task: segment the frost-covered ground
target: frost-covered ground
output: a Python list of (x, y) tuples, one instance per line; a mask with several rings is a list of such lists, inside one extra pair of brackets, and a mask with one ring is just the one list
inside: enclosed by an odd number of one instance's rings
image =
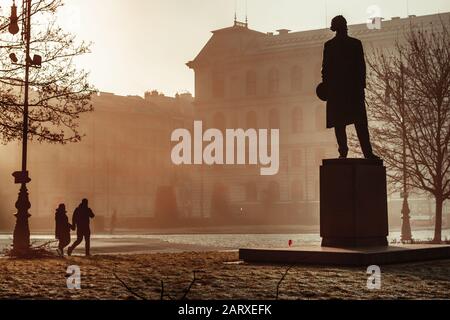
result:
[[(14, 260), (0, 257), (0, 299), (136, 299), (135, 295), (131, 293), (119, 282), (114, 273), (136, 293), (149, 299), (161, 299), (161, 280), (164, 284), (164, 299), (180, 299), (193, 279), (193, 270), (197, 270), (196, 279), (186, 298), (192, 299), (276, 299), (276, 288), (287, 267), (276, 265), (257, 265), (237, 263), (238, 257), (237, 252), (179, 252), (175, 253), (133, 254), (123, 255), (99, 255), (88, 258), (77, 256), (64, 259)], [(365, 268), (351, 268), (296, 266), (289, 271), (279, 287), (279, 298), (285, 299), (450, 299), (450, 261), (435, 261), (431, 262), (385, 266), (381, 266), (381, 290), (367, 290), (367, 276)], [(68, 290), (66, 282), (66, 268), (72, 265), (80, 266), (81, 273), (81, 290)]]
[[(287, 232), (281, 233), (252, 233), (248, 230), (244, 233), (202, 233), (142, 234), (121, 233), (112, 235), (102, 234), (98, 235), (94, 234), (91, 241), (94, 254), (139, 253), (172, 252), (216, 250), (237, 249), (245, 247), (261, 247), (280, 248), (287, 247), (290, 240), (292, 241), (294, 247), (309, 245), (320, 245), (321, 239), (319, 234), (314, 232), (295, 232), (291, 229), (286, 229)], [(433, 238), (433, 230), (414, 230), (413, 235), (416, 240), (428, 240)], [(8, 234), (0, 234), (0, 250), (8, 247), (12, 242), (12, 235)], [(31, 239), (40, 243), (54, 239), (54, 235), (48, 234), (43, 234), (39, 235), (33, 234)], [(400, 240), (400, 233), (397, 231), (391, 231), (389, 241)], [(443, 239), (450, 239), (450, 230), (443, 230)], [(81, 245), (79, 250), (83, 251)]]

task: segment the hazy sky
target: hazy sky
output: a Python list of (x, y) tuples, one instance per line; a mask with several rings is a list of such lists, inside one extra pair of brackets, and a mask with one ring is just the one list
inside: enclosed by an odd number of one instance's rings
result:
[[(65, 8), (61, 13), (61, 25), (78, 34), (80, 39), (93, 41), (92, 53), (79, 60), (79, 65), (91, 72), (91, 82), (100, 90), (126, 95), (131, 94), (143, 95), (144, 91), (150, 89), (157, 89), (169, 95), (185, 91), (194, 92), (193, 71), (184, 66), (187, 61), (192, 60), (204, 45), (211, 35), (210, 31), (232, 25), (236, 6), (239, 20), (244, 20), (246, 7), (251, 28), (265, 32), (286, 28), (296, 31), (321, 28), (336, 14), (344, 14), (351, 24), (365, 22), (368, 16), (367, 9), (372, 5), (377, 5), (381, 10), (381, 16), (387, 19), (393, 16), (405, 17), (409, 14), (422, 15), (450, 11), (450, 0), (339, 0), (248, 0), (246, 5), (246, 0), (72, 0), (67, 0)], [(2, 4), (11, 1), (1, 0)]]

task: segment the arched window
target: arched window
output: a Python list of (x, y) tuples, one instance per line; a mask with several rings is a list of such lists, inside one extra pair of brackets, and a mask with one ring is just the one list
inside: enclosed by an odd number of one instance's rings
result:
[(248, 182), (246, 185), (246, 200), (249, 201), (257, 201), (257, 186), (255, 182)]
[(216, 219), (225, 220), (229, 218), (230, 208), (230, 199), (229, 190), (227, 186), (222, 183), (216, 183), (213, 187), (211, 197), (211, 217)]
[(316, 107), (316, 130), (318, 131), (322, 131), (326, 129), (326, 110), (324, 106), (320, 105)]
[(214, 71), (212, 77), (212, 89), (213, 97), (216, 98), (223, 98), (225, 93), (225, 81), (223, 72), (218, 71)]
[(256, 73), (254, 70), (250, 70), (247, 72), (246, 79), (246, 90), (247, 96), (249, 96), (256, 95), (257, 89), (257, 84)]
[(267, 194), (269, 202), (275, 202), (280, 201), (280, 187), (277, 181), (271, 181), (268, 186)]
[(292, 155), (292, 159), (291, 164), (292, 162), (292, 167), (296, 168), (300, 168), (302, 166), (303, 160), (303, 154), (301, 150), (293, 150)]
[(271, 109), (269, 112), (269, 128), (272, 129), (279, 129), (280, 127), (280, 115), (278, 110), (276, 109)]
[(241, 85), (239, 76), (235, 74), (230, 77), (230, 93), (232, 98), (237, 98), (241, 96), (242, 85)]
[(271, 70), (270, 68), (268, 79), (268, 90), (270, 94), (277, 93), (279, 92), (279, 72), (276, 68), (272, 68)]
[(226, 129), (226, 121), (225, 117), (222, 112), (217, 112), (214, 116), (213, 120), (214, 128), (216, 128), (223, 131)]
[(296, 201), (303, 200), (303, 191), (302, 184), (300, 180), (295, 180), (292, 182), (291, 191), (291, 197), (293, 201)]
[(234, 113), (230, 115), (231, 117), (231, 121), (230, 119), (231, 125), (231, 127), (234, 128), (238, 128), (240, 127), (239, 122), (240, 122), (239, 119), (239, 114), (235, 113)]
[(302, 71), (300, 67), (298, 66), (293, 66), (291, 70), (291, 89), (293, 92), (297, 92), (301, 91), (302, 87)]
[(255, 129), (258, 128), (257, 117), (257, 115), (255, 111), (248, 111), (246, 115), (246, 129), (255, 128)]
[(292, 119), (291, 117), (292, 125), (292, 132), (294, 133), (298, 133), (302, 131), (303, 129), (303, 123), (302, 111), (300, 107), (297, 107), (293, 109), (292, 114)]

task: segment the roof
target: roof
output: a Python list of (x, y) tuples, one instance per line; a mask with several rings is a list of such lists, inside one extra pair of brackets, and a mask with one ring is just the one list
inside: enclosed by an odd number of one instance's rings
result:
[(167, 97), (167, 101), (154, 101), (137, 96), (122, 96), (111, 93), (102, 92), (92, 96), (92, 103), (95, 109), (110, 112), (122, 112), (130, 114), (135, 113), (142, 114), (165, 117), (169, 116), (174, 117), (185, 116), (191, 114), (193, 107), (191, 103), (179, 99)]
[[(212, 56), (215, 60), (222, 58), (239, 55), (254, 55), (258, 54), (312, 47), (320, 47), (328, 40), (334, 36), (333, 32), (326, 28), (320, 29), (294, 32), (290, 32), (286, 29), (279, 29), (279, 34), (265, 33), (249, 29), (247, 24), (239, 25), (234, 26), (213, 31), (213, 35), (194, 60), (186, 64), (192, 69), (202, 64), (211, 61)], [(349, 34), (362, 40), (381, 39), (387, 39), (391, 37), (396, 37), (404, 28), (409, 27), (411, 23), (425, 25), (442, 21), (446, 23), (450, 23), (450, 12), (437, 14), (418, 16), (410, 16), (406, 18), (401, 18), (395, 17), (390, 20), (383, 20), (381, 29), (369, 29), (366, 23), (351, 25), (349, 27)]]
[(209, 56), (220, 57), (225, 57), (235, 55), (239, 55), (247, 51), (249, 47), (256, 39), (265, 37), (266, 34), (255, 30), (249, 29), (247, 24), (235, 21), (233, 26), (212, 31), (213, 35), (193, 61), (187, 63), (188, 66), (192, 68), (199, 62), (207, 60)]

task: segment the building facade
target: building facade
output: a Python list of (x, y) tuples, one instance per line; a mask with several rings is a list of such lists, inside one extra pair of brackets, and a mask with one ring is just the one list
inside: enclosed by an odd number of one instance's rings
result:
[[(170, 135), (175, 128), (188, 126), (192, 121), (192, 95), (183, 93), (174, 98), (166, 97), (156, 92), (146, 93), (145, 98), (137, 96), (120, 96), (109, 93), (101, 92), (91, 97), (94, 111), (81, 115), (79, 132), (84, 135), (80, 143), (64, 145), (56, 145), (33, 143), (29, 144), (29, 170), (32, 181), (29, 185), (32, 218), (30, 222), (34, 228), (47, 228), (53, 225), (53, 214), (59, 203), (65, 203), (70, 217), (73, 211), (83, 198), (88, 198), (96, 214), (95, 224), (102, 227), (107, 225), (112, 214), (117, 213), (119, 225), (130, 227), (151, 227), (150, 218), (155, 218), (155, 198), (158, 188), (172, 185), (177, 195), (178, 213), (183, 216), (190, 215), (190, 198), (186, 199), (186, 190), (190, 190), (188, 169), (173, 167), (170, 156), (171, 150)], [(0, 174), (3, 181), (11, 181), (0, 191), (0, 206), (1, 216), (5, 217), (11, 225), (14, 221), (13, 212), (18, 190), (17, 186), (12, 184), (11, 172), (20, 168), (20, 145), (16, 143), (1, 147), (0, 152), (5, 155), (0, 162), (3, 170)]]
[[(235, 22), (233, 26), (212, 32), (212, 37), (196, 57), (186, 65), (195, 72), (195, 114), (207, 127), (220, 129), (231, 128), (253, 128), (280, 129), (280, 170), (277, 175), (269, 177), (260, 176), (258, 170), (249, 166), (241, 167), (203, 167), (198, 183), (200, 187), (200, 201), (195, 213), (204, 216), (215, 216), (217, 195), (223, 193), (219, 203), (228, 202), (227, 210), (230, 216), (247, 216), (250, 221), (310, 224), (318, 224), (319, 210), (319, 167), (323, 158), (335, 158), (338, 154), (333, 130), (327, 130), (325, 122), (326, 114), (325, 104), (316, 97), (315, 88), (321, 81), (322, 53), (324, 43), (335, 35), (326, 29), (298, 32), (282, 29), (275, 34), (258, 32), (249, 28), (247, 23)], [(405, 19), (395, 18), (382, 22), (381, 29), (370, 28), (365, 24), (349, 26), (349, 35), (362, 40), (367, 55), (380, 48), (385, 49), (392, 48), (397, 40), (401, 41), (405, 31), (413, 24), (428, 26), (439, 23), (441, 19), (448, 19), (449, 14), (417, 17), (411, 16)], [(361, 156), (358, 149), (355, 156)]]

